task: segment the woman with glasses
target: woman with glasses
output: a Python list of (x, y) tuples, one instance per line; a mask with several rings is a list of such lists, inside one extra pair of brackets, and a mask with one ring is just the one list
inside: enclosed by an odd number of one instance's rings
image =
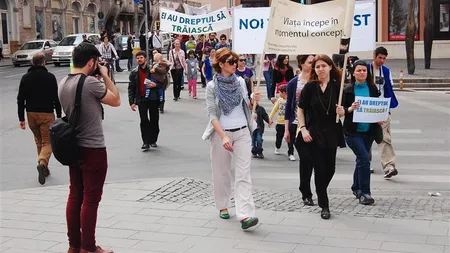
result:
[[(336, 115), (344, 116), (344, 111), (343, 106), (337, 106), (340, 87), (341, 74), (332, 61), (327, 55), (318, 55), (312, 63), (312, 70), (310, 80), (301, 91), (298, 112), (298, 120), (299, 126), (303, 140), (311, 156), (311, 162), (314, 168), (316, 192), (318, 199), (319, 208), (322, 208), (321, 215), (322, 219), (330, 219), (329, 201), (327, 193), (327, 189), (335, 172), (336, 154), (338, 146), (345, 147), (345, 144), (341, 122), (336, 123)], [(309, 119), (305, 122), (305, 114)]]
[(370, 186), (370, 160), (369, 155), (372, 144), (377, 136), (377, 142), (382, 142), (382, 130), (380, 126), (383, 122), (377, 123), (353, 123), (353, 112), (360, 107), (359, 102), (355, 100), (355, 96), (364, 97), (379, 97), (379, 92), (374, 83), (367, 64), (363, 61), (355, 61), (353, 69), (353, 73), (351, 79), (351, 84), (344, 90), (343, 105), (345, 111), (344, 130), (346, 142), (356, 156), (356, 162), (353, 179), (352, 191), (356, 198), (359, 199), (360, 204), (367, 205), (371, 205), (375, 202), (371, 195)]
[(245, 55), (240, 55), (239, 57), (238, 66), (236, 70), (235, 74), (243, 78), (246, 84), (246, 89), (249, 97), (253, 90), (253, 83), (254, 85), (253, 78), (253, 73), (251, 69), (246, 66), (246, 62), (247, 60)]
[[(254, 92), (252, 100), (248, 98), (245, 81), (236, 75), (236, 66), (239, 56), (226, 47), (217, 51), (213, 67), (217, 73), (207, 85), (206, 90), (206, 101), (209, 123), (202, 137), (205, 140), (210, 140), (210, 153), (213, 175), (215, 205), (219, 211), (220, 219), (230, 219), (228, 209), (231, 205), (230, 198), (231, 192), (232, 168), (235, 167), (234, 189), (235, 197), (236, 215), (241, 224), (241, 229), (247, 229), (257, 224), (259, 219), (255, 217), (255, 206), (252, 194), (251, 167), (251, 131), (250, 126), (254, 126), (251, 113), (252, 103), (257, 103), (260, 99), (260, 92)], [(233, 167), (232, 160), (235, 163)]]
[(279, 55), (276, 62), (275, 67), (273, 71), (272, 78), (272, 85), (271, 94), (273, 95), (271, 99), (272, 103), (275, 103), (276, 99), (276, 96), (279, 92), (278, 87), (282, 85), (287, 85), (287, 84), (294, 76), (293, 68), (289, 65), (289, 56), (287, 55)]
[(169, 61), (171, 64), (171, 74), (173, 81), (173, 90), (174, 96), (173, 100), (177, 102), (180, 97), (180, 94), (182, 89), (184, 72), (186, 71), (186, 60), (185, 53), (181, 48), (181, 44), (180, 40), (176, 39), (174, 43), (174, 47), (169, 53)]

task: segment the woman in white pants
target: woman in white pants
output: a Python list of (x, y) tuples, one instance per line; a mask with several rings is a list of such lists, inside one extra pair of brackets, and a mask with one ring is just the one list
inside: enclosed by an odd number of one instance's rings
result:
[[(232, 158), (235, 157), (235, 197), (236, 215), (241, 224), (241, 229), (247, 229), (257, 224), (259, 219), (255, 217), (255, 207), (252, 193), (251, 170), (250, 172), (251, 160), (251, 125), (252, 117), (251, 113), (252, 103), (248, 97), (246, 85), (244, 80), (234, 74), (236, 70), (236, 65), (239, 59), (238, 55), (227, 48), (223, 48), (217, 51), (213, 67), (217, 73), (212, 80), (207, 84), (206, 93), (206, 100), (207, 110), (209, 117), (209, 122), (202, 139), (210, 139), (210, 153), (212, 166), (214, 187), (214, 195), (216, 206), (220, 212), (220, 218), (229, 219), (228, 209), (231, 205), (230, 198), (231, 193), (232, 167)], [(257, 103), (260, 99), (260, 92), (255, 92), (252, 96)]]

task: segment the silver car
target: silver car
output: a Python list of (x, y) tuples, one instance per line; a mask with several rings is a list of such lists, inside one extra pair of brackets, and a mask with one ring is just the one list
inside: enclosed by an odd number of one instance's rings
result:
[(61, 40), (55, 49), (52, 58), (54, 65), (57, 67), (64, 63), (69, 64), (72, 57), (72, 52), (75, 47), (80, 44), (83, 40), (82, 35), (86, 34), (87, 40), (96, 45), (100, 43), (100, 34), (83, 33), (84, 34), (76, 34), (68, 35)]
[(19, 50), (14, 53), (11, 57), (12, 62), (15, 67), (19, 67), (22, 64), (31, 64), (33, 56), (37, 53), (44, 53), (46, 61), (51, 61), (52, 59), (53, 52), (57, 45), (56, 41), (50, 40), (36, 40), (27, 42), (21, 46)]

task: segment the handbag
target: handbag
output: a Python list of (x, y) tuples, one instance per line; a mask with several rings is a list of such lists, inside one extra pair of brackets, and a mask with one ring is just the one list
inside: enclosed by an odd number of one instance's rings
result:
[(66, 117), (56, 119), (54, 123), (50, 127), (49, 136), (52, 149), (53, 153), (55, 157), (62, 165), (69, 166), (76, 165), (78, 161), (78, 155), (77, 134), (76, 127), (79, 122), (81, 110), (81, 97), (83, 86), (87, 75), (81, 74), (77, 86), (76, 90), (75, 103), (74, 109), (69, 120), (66, 114)]

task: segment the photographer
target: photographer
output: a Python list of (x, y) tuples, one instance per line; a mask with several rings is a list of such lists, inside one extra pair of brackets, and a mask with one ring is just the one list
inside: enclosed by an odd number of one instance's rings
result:
[[(82, 43), (73, 50), (73, 63), (74, 67), (70, 74), (61, 81), (58, 90), (60, 101), (64, 112), (69, 119), (73, 115), (75, 96), (78, 82), (82, 75), (86, 75), (81, 95), (81, 105), (78, 123), (76, 127), (77, 133), (77, 141), (79, 148), (79, 165), (69, 167), (70, 183), (70, 190), (66, 210), (67, 227), (70, 247), (67, 253), (84, 253), (88, 252), (103, 253), (112, 253), (112, 251), (107, 251), (96, 245), (95, 240), (95, 233), (98, 207), (102, 194), (107, 171), (107, 155), (102, 125), (103, 112), (102, 103), (115, 107), (120, 106), (120, 94), (109, 77), (107, 68), (99, 65), (98, 60), (100, 53), (94, 45), (87, 43)], [(97, 71), (104, 80), (104, 84), (93, 76)]]

